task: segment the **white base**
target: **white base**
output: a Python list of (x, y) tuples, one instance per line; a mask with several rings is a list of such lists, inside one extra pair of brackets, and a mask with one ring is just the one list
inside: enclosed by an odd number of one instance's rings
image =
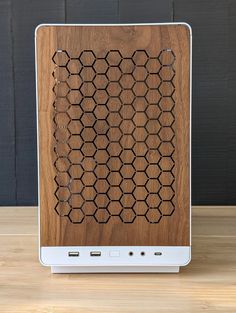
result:
[[(190, 261), (191, 257), (191, 246), (82, 246), (65, 246), (63, 247), (41, 247), (40, 252), (40, 260), (43, 265), (47, 266), (51, 266), (52, 273), (139, 273), (179, 273), (179, 267), (187, 265)], [(101, 256), (90, 256), (93, 251), (99, 252)], [(77, 252), (79, 256), (68, 256), (72, 252)]]
[(108, 267), (101, 267), (77, 266), (52, 266), (51, 268), (51, 272), (54, 273), (178, 273), (179, 271), (179, 266), (151, 266), (145, 267), (139, 266), (127, 267), (129, 266), (124, 267), (120, 266)]

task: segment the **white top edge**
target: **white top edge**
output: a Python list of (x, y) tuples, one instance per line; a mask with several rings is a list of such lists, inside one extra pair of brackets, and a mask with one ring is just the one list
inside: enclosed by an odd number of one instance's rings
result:
[(145, 25), (153, 26), (172, 25), (181, 25), (185, 26), (189, 29), (190, 35), (191, 37), (192, 35), (192, 29), (190, 25), (188, 23), (184, 22), (169, 22), (165, 23), (128, 23), (102, 24), (85, 24), (87, 23), (79, 24), (67, 24), (59, 23), (51, 24), (43, 23), (36, 26), (35, 31), (35, 37), (37, 33), (37, 32), (40, 27), (49, 26), (64, 26), (62, 27), (69, 26), (87, 26), (85, 27), (94, 26), (98, 27), (101, 26), (106, 26), (110, 27), (111, 26), (147, 26)]

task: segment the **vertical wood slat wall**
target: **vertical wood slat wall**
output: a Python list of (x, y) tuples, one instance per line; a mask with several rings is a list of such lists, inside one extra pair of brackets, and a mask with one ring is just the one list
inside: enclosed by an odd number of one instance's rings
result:
[(37, 205), (36, 123), (34, 56), (34, 28), (41, 23), (112, 23), (163, 22), (184, 21), (190, 23), (193, 29), (193, 136), (192, 159), (193, 179), (193, 204), (200, 205), (229, 204), (235, 204), (236, 200), (235, 184), (236, 180), (236, 110), (235, 106), (236, 92), (235, 84), (236, 80), (236, 43), (234, 39), (236, 30), (236, 2), (232, 0), (222, 1), (218, 0), (207, 2), (202, 0), (70, 0), (1, 0), (0, 5), (0, 24), (1, 28), (0, 55), (0, 107), (1, 111), (0, 134), (0, 205)]

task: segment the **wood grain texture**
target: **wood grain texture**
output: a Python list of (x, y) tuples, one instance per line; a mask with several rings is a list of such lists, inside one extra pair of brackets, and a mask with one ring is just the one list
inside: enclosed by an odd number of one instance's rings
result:
[[(41, 193), (40, 201), (41, 209), (41, 242), (42, 246), (74, 245), (189, 245), (189, 239), (189, 77), (189, 30), (184, 26), (90, 27), (40, 27), (37, 33), (38, 88), (39, 98), (39, 129)], [(146, 161), (147, 167), (141, 168)], [(117, 168), (119, 161), (121, 166)]]
[[(0, 224), (0, 228), (5, 227), (0, 236), (1, 254), (0, 279), (1, 283), (0, 294), (1, 311), (5, 313), (52, 312), (58, 313), (93, 312), (145, 312), (150, 313), (157, 312), (190, 313), (209, 312), (234, 313), (236, 305), (236, 254), (235, 250), (236, 238), (236, 230), (233, 226), (236, 222), (235, 208), (221, 207), (202, 207), (193, 209), (193, 246), (192, 261), (186, 268), (182, 268), (179, 274), (70, 274), (52, 275), (49, 268), (41, 266), (38, 260), (37, 208), (0, 208), (0, 212), (5, 224)], [(223, 219), (221, 211), (226, 213)]]

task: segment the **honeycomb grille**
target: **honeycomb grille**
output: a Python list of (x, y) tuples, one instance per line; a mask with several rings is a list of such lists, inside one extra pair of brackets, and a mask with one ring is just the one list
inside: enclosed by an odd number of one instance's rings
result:
[(55, 95), (53, 115), (54, 133), (55, 179), (56, 187), (55, 194), (56, 202), (55, 210), (60, 217), (66, 218), (72, 223), (81, 223), (90, 217), (99, 224), (107, 223), (115, 218), (124, 223), (131, 223), (141, 218), (150, 223), (159, 223), (163, 217), (171, 216), (175, 210), (175, 177), (174, 173), (175, 165), (174, 155), (175, 151), (175, 117), (174, 113), (175, 103), (174, 99), (175, 87), (174, 81), (175, 75), (175, 53), (170, 49), (160, 50), (156, 55), (151, 55), (145, 50), (136, 50), (128, 56), (118, 50), (109, 50), (102, 56), (91, 50), (85, 50), (75, 56), (64, 50), (58, 50), (53, 54), (54, 69), (53, 73), (54, 81), (53, 91)]

